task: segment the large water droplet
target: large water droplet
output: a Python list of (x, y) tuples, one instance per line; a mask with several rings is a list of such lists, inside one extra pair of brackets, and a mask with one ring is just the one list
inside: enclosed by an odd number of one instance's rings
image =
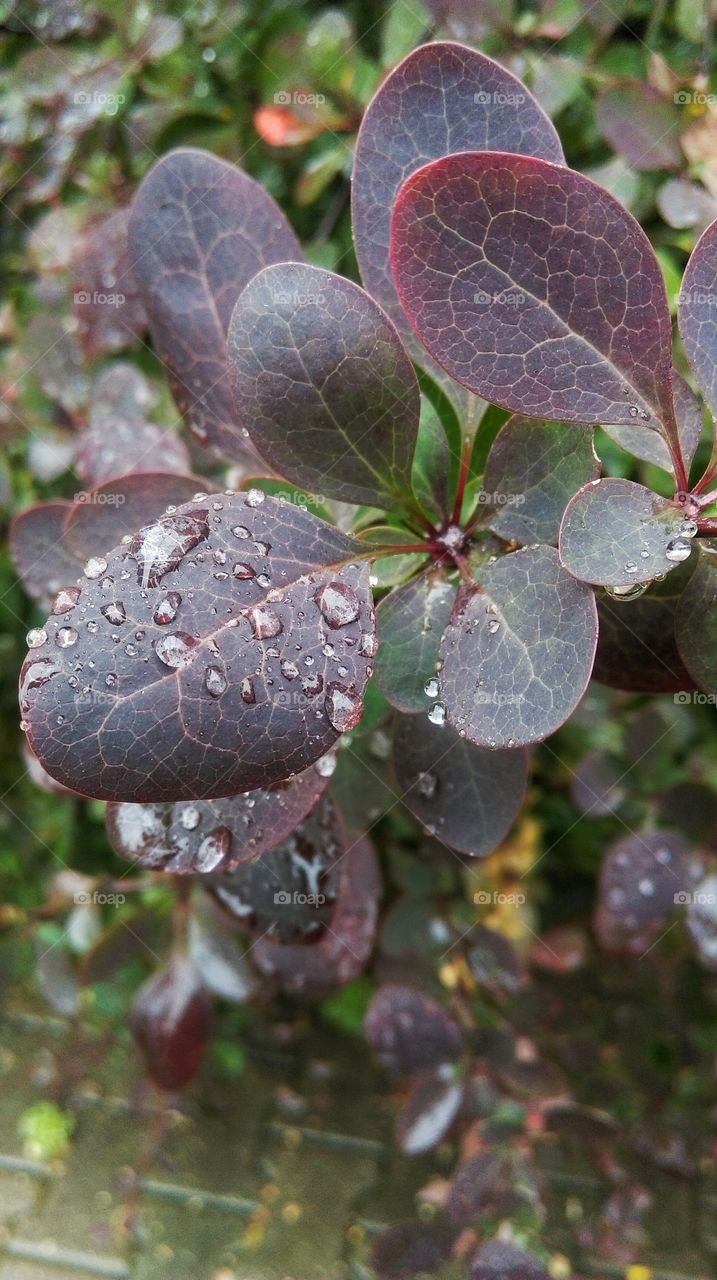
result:
[(248, 580), (253, 579), (256, 575), (256, 573), (252, 566), (247, 563), (239, 562), (234, 565), (232, 570), (234, 578), (241, 580)]
[(42, 647), (47, 641), (47, 632), (41, 628), (34, 628), (27, 632), (26, 641), (28, 647), (32, 649)]
[(252, 488), (247, 492), (245, 500), (245, 505), (251, 508), (256, 508), (263, 504), (265, 500), (265, 494), (260, 490), (256, 488)]
[(440, 688), (438, 679), (434, 677), (430, 677), (424, 684), (424, 694), (430, 698), (435, 698), (439, 695)]
[(361, 718), (362, 712), (362, 704), (361, 699), (358, 695), (347, 688), (336, 683), (332, 683), (327, 686), (325, 701), (325, 710), (331, 725), (339, 732), (347, 732), (354, 728)]
[(91, 557), (86, 563), (84, 567), (84, 574), (89, 579), (96, 579), (101, 577), (107, 570), (107, 562), (104, 558), (98, 557)]
[(245, 540), (250, 538), (251, 536), (250, 530), (246, 526), (240, 525), (236, 525), (231, 530), (232, 534), (239, 540)]
[(360, 603), (356, 594), (349, 585), (337, 582), (332, 582), (322, 586), (316, 591), (314, 599), (327, 623), (331, 629), (336, 630), (358, 619), (360, 611)]
[(621, 586), (606, 587), (606, 594), (615, 599), (621, 601), (630, 601), (636, 599), (646, 591), (649, 584), (645, 582), (640, 582)]
[(75, 628), (69, 627), (63, 627), (58, 630), (56, 634), (56, 644), (61, 648), (66, 648), (74, 646), (77, 642), (79, 637)]
[(200, 812), (195, 805), (188, 805), (180, 812), (180, 823), (185, 830), (195, 830), (199, 825), (201, 818)]
[(194, 637), (186, 633), (179, 632), (161, 636), (154, 643), (154, 648), (157, 655), (164, 664), (173, 669), (178, 669), (187, 665), (192, 661), (197, 642)]
[(169, 592), (159, 603), (156, 608), (153, 615), (154, 622), (159, 625), (166, 625), (174, 621), (176, 617), (178, 609), (181, 604), (182, 598), (180, 594), (176, 592)]
[(299, 677), (299, 669), (295, 663), (284, 659), (280, 664), (281, 674), (288, 680), (293, 680)]
[(435, 725), (443, 726), (445, 724), (447, 713), (445, 704), (441, 702), (437, 702), (429, 709), (428, 716), (429, 721)]
[(257, 605), (246, 612), (254, 634), (259, 639), (271, 638), (281, 633), (283, 629), (281, 621), (271, 609), (263, 605)]
[(240, 695), (243, 702), (249, 705), (256, 704), (256, 698), (254, 680), (249, 676), (245, 676), (240, 683)]
[(666, 548), (665, 555), (668, 560), (674, 563), (680, 563), (686, 560), (690, 556), (691, 550), (691, 543), (688, 539), (679, 537), (672, 540)]
[(79, 587), (69, 587), (59, 591), (52, 606), (52, 615), (61, 615), (70, 611), (76, 604), (80, 596), (81, 592)]
[(122, 624), (126, 619), (126, 611), (123, 602), (116, 601), (101, 607), (100, 611), (110, 624), (117, 626)]
[(144, 588), (157, 586), (165, 574), (178, 567), (185, 555), (209, 536), (209, 512), (203, 509), (196, 509), (188, 513), (167, 516), (140, 531), (133, 537), (128, 552), (138, 561), (138, 580)]

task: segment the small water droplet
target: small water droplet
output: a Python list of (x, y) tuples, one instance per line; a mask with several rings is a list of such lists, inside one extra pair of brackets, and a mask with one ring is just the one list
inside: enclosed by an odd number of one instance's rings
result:
[(240, 681), (240, 695), (243, 702), (249, 705), (255, 704), (256, 698), (254, 683), (252, 677), (246, 676)]
[(231, 530), (232, 534), (239, 540), (245, 540), (250, 538), (251, 536), (250, 530), (246, 527), (241, 525), (236, 525)]
[(435, 774), (426, 771), (418, 774), (416, 784), (416, 788), (420, 796), (427, 799), (432, 799), (436, 793), (438, 784), (438, 780)]
[(211, 831), (202, 841), (198, 850), (194, 865), (196, 871), (206, 873), (211, 871), (228, 855), (232, 841), (232, 833), (226, 826), (220, 826)]
[(234, 565), (232, 572), (234, 577), (240, 580), (248, 580), (253, 579), (256, 575), (255, 570), (248, 563), (239, 562)]
[(205, 679), (205, 686), (212, 697), (220, 697), (225, 691), (227, 687), (227, 679), (223, 672), (217, 666), (210, 666), (206, 668)]
[(496, 619), (489, 619), (487, 626), (488, 632), (491, 634), (495, 634), (499, 631), (500, 627), (500, 622)]
[(265, 500), (265, 494), (260, 490), (256, 488), (252, 488), (246, 493), (245, 504), (251, 508), (256, 508), (263, 504)]
[(28, 647), (32, 649), (42, 647), (47, 641), (47, 632), (41, 628), (33, 628), (27, 633), (26, 640)]
[(432, 699), (437, 697), (440, 691), (440, 688), (438, 679), (434, 677), (430, 677), (424, 684), (424, 695)]
[(692, 547), (691, 542), (685, 538), (675, 538), (667, 546), (665, 553), (666, 558), (673, 563), (680, 563), (686, 560), (690, 555)]
[(188, 805), (180, 812), (180, 823), (185, 830), (195, 830), (198, 826), (201, 820), (201, 816), (200, 812), (195, 805)]
[(641, 596), (647, 589), (650, 583), (644, 582), (638, 582), (631, 584), (609, 587), (606, 588), (606, 594), (615, 599), (623, 602), (633, 600)]
[(271, 638), (281, 633), (283, 629), (281, 621), (271, 609), (263, 605), (258, 605), (247, 611), (247, 615), (254, 634), (259, 639)]
[(280, 664), (281, 671), (285, 678), (289, 680), (293, 680), (299, 677), (300, 672), (296, 664), (288, 660), (284, 660)]
[(445, 725), (447, 713), (445, 704), (441, 702), (436, 702), (431, 708), (428, 713), (428, 720), (435, 725), (441, 726)]
[(327, 623), (331, 629), (336, 630), (358, 619), (360, 612), (360, 603), (356, 594), (349, 585), (337, 582), (331, 582), (321, 587), (316, 591), (314, 599)]
[(337, 757), (335, 751), (330, 751), (316, 761), (315, 768), (317, 772), (321, 777), (328, 778), (332, 776), (335, 771), (337, 763)]
[(362, 710), (362, 704), (359, 696), (347, 688), (338, 684), (332, 683), (328, 685), (324, 704), (327, 716), (334, 729), (341, 733), (349, 731), (354, 728), (361, 718)]
[(76, 629), (69, 627), (59, 628), (56, 634), (56, 644), (61, 648), (65, 648), (73, 646), (77, 643), (79, 637)]

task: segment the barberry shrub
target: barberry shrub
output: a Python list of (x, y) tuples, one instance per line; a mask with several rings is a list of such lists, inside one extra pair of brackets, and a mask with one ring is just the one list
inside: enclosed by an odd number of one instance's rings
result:
[[(574, 712), (591, 678), (644, 693), (717, 688), (717, 568), (712, 546), (717, 456), (695, 481), (689, 473), (702, 428), (702, 405), (673, 365), (671, 320), (661, 270), (645, 233), (611, 194), (566, 166), (555, 129), (524, 85), (491, 59), (459, 44), (437, 43), (417, 49), (388, 76), (366, 112), (357, 143), (352, 191), (356, 252), (364, 287), (306, 262), (294, 233), (273, 200), (239, 169), (194, 149), (175, 150), (155, 164), (137, 192), (126, 229), (128, 258), (153, 339), (196, 454), (206, 450), (201, 481), (181, 450), (167, 451), (165, 470), (146, 470), (136, 452), (128, 474), (107, 476), (81, 502), (40, 504), (16, 519), (11, 544), (31, 595), (52, 605), (46, 623), (32, 631), (21, 677), (21, 710), (29, 745), (52, 785), (106, 801), (110, 843), (128, 860), (153, 870), (193, 875), (253, 938), (253, 964), (283, 990), (323, 994), (360, 973), (371, 953), (381, 884), (369, 839), (349, 840), (330, 789), (336, 748), (362, 719), (369, 680), (393, 709), (394, 768), (402, 800), (424, 829), (461, 855), (486, 856), (505, 838), (523, 803), (529, 747), (554, 733)], [(681, 339), (706, 406), (717, 413), (717, 230), (711, 226), (689, 260), (678, 305)], [(141, 997), (136, 1021), (150, 1060), (167, 1061), (173, 1028), (209, 1027), (203, 1002), (177, 958)], [(671, 476), (671, 498), (626, 479), (602, 477), (592, 438), (599, 424), (627, 451)], [(446, 1117), (459, 1104), (444, 1082)], [(494, 406), (510, 412), (496, 436)]]

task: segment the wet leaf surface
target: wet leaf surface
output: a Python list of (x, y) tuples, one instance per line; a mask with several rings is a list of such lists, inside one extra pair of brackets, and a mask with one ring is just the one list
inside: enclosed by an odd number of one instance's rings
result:
[(394, 740), (394, 764), (404, 803), (427, 831), (452, 848), (473, 856), (488, 854), (505, 838), (523, 803), (527, 772), (527, 752), (519, 749), (501, 752), (475, 747), (449, 728), (425, 723), (419, 725), (411, 715), (397, 718)]
[(243, 287), (263, 267), (277, 261), (303, 259), (299, 243), (279, 207), (252, 179), (235, 167), (204, 152), (185, 147), (162, 157), (145, 178), (134, 200), (129, 224), (129, 254), (133, 274), (142, 292), (156, 351), (167, 369), (175, 400), (186, 422), (200, 442), (219, 446), (228, 457), (241, 459), (246, 456), (246, 441), (237, 427), (226, 366), (226, 334), (232, 310)]
[(696, 525), (684, 521), (674, 504), (629, 479), (607, 478), (586, 485), (570, 500), (561, 523), (559, 546), (561, 563), (576, 577), (591, 584), (615, 587), (630, 587), (668, 572), (689, 557)]
[(387, 594), (376, 609), (376, 622), (379, 644), (375, 667), (376, 682), (386, 698), (400, 711), (408, 713), (427, 711), (431, 703), (425, 687), (435, 680), (435, 671), (442, 634), (449, 620), (457, 589), (441, 572), (426, 572)]
[[(414, 50), (383, 82), (364, 115), (357, 142), (352, 182), (353, 223), (356, 251), (364, 287), (387, 311), (415, 359), (445, 383), (446, 379), (435, 367), (421, 344), (415, 341), (397, 297), (389, 263), (390, 219), (394, 199), (406, 178), (424, 164), (450, 152), (485, 150), (534, 154), (559, 163), (563, 160), (562, 148), (552, 124), (529, 93), (504, 67), (477, 51), (456, 44), (437, 42)], [(501, 110), (493, 109), (496, 93), (501, 100)]]
[(252, 957), (260, 971), (276, 981), (282, 992), (313, 998), (328, 995), (361, 975), (368, 963), (375, 942), (381, 886), (379, 869), (374, 847), (368, 839), (364, 837), (353, 841), (348, 847), (340, 863), (338, 875), (338, 889), (333, 914), (321, 937), (310, 945), (281, 943), (268, 936), (260, 938), (253, 944)]
[(126, 475), (130, 471), (169, 471), (187, 475), (192, 469), (187, 447), (175, 429), (156, 426), (148, 417), (156, 396), (144, 375), (134, 366), (124, 361), (117, 361), (98, 375), (91, 386), (88, 425), (80, 434), (78, 464), (80, 473), (90, 484), (98, 484), (110, 478)]
[(81, 569), (80, 561), (63, 544), (63, 525), (72, 508), (70, 502), (52, 501), (35, 504), (15, 517), (10, 527), (9, 538), (9, 549), (18, 574), (27, 593), (40, 605), (49, 608), (60, 589), (76, 582)]
[(179, 475), (172, 472), (143, 471), (130, 473), (105, 482), (81, 494), (66, 516), (63, 531), (65, 546), (83, 563), (99, 551), (108, 551), (120, 544), (122, 539), (144, 526), (152, 519), (160, 518), (169, 506), (179, 506), (190, 501), (202, 484), (197, 477)]
[(646, 235), (628, 212), (605, 190), (576, 172), (532, 158), (474, 153), (446, 157), (425, 167), (404, 182), (392, 216), (392, 265), (399, 295), (419, 338), (443, 368), (471, 391), (505, 408), (532, 416), (587, 423), (643, 421), (647, 427), (674, 429), (670, 387), (671, 326), (661, 270)]
[[(700, 401), (678, 372), (673, 370), (673, 392), (675, 412), (682, 456), (689, 471), (703, 428), (703, 413)], [(673, 460), (664, 439), (656, 431), (646, 431), (639, 425), (632, 426), (603, 424), (603, 430), (628, 453), (661, 468), (669, 473), (674, 474)]]
[(87, 228), (72, 262), (73, 297), (80, 341), (86, 355), (91, 356), (125, 349), (146, 331), (147, 319), (141, 295), (133, 277), (129, 259), (127, 238), (128, 234), (129, 209), (123, 207)]
[(493, 748), (522, 746), (545, 738), (569, 717), (584, 693), (592, 668), (597, 637), (597, 615), (593, 592), (561, 569), (555, 549), (547, 547), (532, 547), (511, 554), (481, 569), (481, 590), (463, 589), (459, 594), (454, 613), (441, 645), (440, 702), (451, 725), (476, 745)]
[(216, 800), (144, 805), (109, 803), (107, 811), (108, 838), (116, 851), (134, 865), (180, 874), (226, 871), (261, 856), (285, 839), (316, 804), (329, 782), (313, 765), (301, 774), (268, 790), (259, 789), (229, 798)]
[(546, 422), (514, 416), (502, 427), (488, 455), (482, 486), (489, 502), (492, 496), (496, 511), (490, 521), (490, 527), (502, 537), (525, 544), (536, 543), (556, 544), (562, 516), (569, 501), (579, 488), (599, 476), (600, 465), (594, 451), (591, 431), (584, 427), (558, 422)]
[(22, 704), (31, 746), (51, 776), (100, 798), (131, 801), (209, 799), (283, 781), (318, 760), (362, 715), (362, 698), (375, 645), (367, 566), (352, 560), (355, 545), (346, 536), (294, 506), (251, 489), (246, 494), (200, 499), (138, 532), (130, 543), (86, 562), (85, 581), (71, 611), (50, 618), (33, 638), (34, 646), (23, 670)]
[(419, 395), (416, 377), (395, 329), (377, 304), (358, 286), (333, 273), (297, 262), (272, 266), (257, 274), (241, 295), (231, 319), (228, 338), (230, 373), (239, 423), (245, 427), (262, 457), (282, 474), (308, 491), (344, 501), (386, 506), (410, 490), (411, 466), (419, 418)]

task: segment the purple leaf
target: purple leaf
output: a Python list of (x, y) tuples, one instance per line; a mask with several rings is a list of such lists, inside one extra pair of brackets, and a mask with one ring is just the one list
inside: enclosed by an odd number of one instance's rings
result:
[(362, 698), (375, 645), (367, 565), (354, 561), (355, 544), (339, 531), (292, 505), (251, 490), (246, 494), (210, 498), (187, 505), (138, 532), (130, 543), (87, 561), (85, 582), (71, 612), (49, 618), (23, 668), (21, 703), (32, 748), (53, 778), (99, 798), (139, 802), (219, 797), (282, 781), (318, 760), (362, 715)]
[(316, 804), (328, 783), (315, 766), (268, 790), (259, 789), (225, 799), (167, 804), (147, 804), (109, 803), (107, 810), (107, 829), (110, 842), (118, 854), (134, 865), (180, 874), (229, 871), (266, 853), (287, 837)]
[(437, 1002), (414, 988), (397, 984), (385, 984), (373, 998), (367, 1011), (364, 1027), (367, 1040), (374, 1053), (380, 1058), (388, 1069), (400, 1073), (434, 1069), (459, 1057), (463, 1050), (463, 1036), (457, 1024)]
[(172, 957), (168, 966), (157, 973), (140, 988), (130, 1011), (130, 1023), (132, 1032), (144, 1055), (147, 1071), (153, 1082), (161, 1088), (172, 1091), (184, 1088), (195, 1076), (201, 1064), (211, 1027), (211, 1010), (208, 998), (190, 962), (178, 953)]
[(443, 1140), (458, 1114), (463, 1098), (463, 1085), (453, 1078), (450, 1068), (420, 1075), (412, 1081), (408, 1095), (396, 1119), (396, 1137), (399, 1148), (407, 1155), (418, 1155), (430, 1150)]
[(247, 443), (237, 428), (226, 366), (226, 334), (231, 313), (241, 290), (262, 267), (286, 259), (299, 260), (303, 257), (298, 241), (278, 206), (254, 181), (237, 168), (200, 150), (179, 149), (160, 159), (144, 180), (134, 200), (129, 225), (129, 255), (134, 277), (143, 294), (154, 346), (168, 371), (174, 397), (187, 424), (201, 443), (215, 445), (231, 458), (245, 458)]
[(65, 519), (63, 536), (66, 547), (82, 564), (100, 550), (109, 550), (150, 520), (161, 518), (169, 506), (178, 506), (190, 501), (203, 482), (196, 477), (160, 472), (149, 471), (130, 473), (105, 482), (80, 494)]
[(687, 843), (681, 836), (671, 832), (657, 830), (637, 835), (628, 835), (613, 845), (606, 857), (601, 870), (595, 928), (599, 942), (607, 950), (641, 955), (652, 945), (676, 903), (682, 902), (687, 883)]
[(580, 487), (600, 475), (600, 464), (593, 447), (592, 431), (579, 425), (543, 421), (514, 416), (500, 430), (489, 452), (481, 489), (496, 508), (489, 526), (503, 538), (521, 543), (556, 543), (562, 515), (569, 500)]
[(260, 971), (275, 980), (283, 992), (315, 998), (327, 995), (361, 975), (368, 963), (375, 940), (381, 884), (378, 864), (373, 846), (365, 837), (352, 842), (341, 859), (338, 878), (338, 890), (332, 917), (319, 940), (310, 944), (283, 944), (268, 937), (261, 937), (253, 944), (252, 957)]
[(622, 783), (629, 771), (622, 762), (600, 749), (595, 749), (584, 756), (573, 772), (570, 791), (573, 803), (580, 813), (586, 816), (597, 818), (613, 814), (621, 808), (626, 796), (626, 788)]
[(671, 572), (664, 581), (652, 584), (646, 593), (631, 601), (604, 597), (598, 601), (599, 637), (593, 677), (611, 687), (636, 692), (657, 693), (661, 692), (674, 693), (696, 687), (679, 654), (675, 634), (675, 615), (682, 594), (693, 570), (692, 558)]
[(457, 1226), (468, 1227), (487, 1216), (496, 1216), (504, 1197), (506, 1189), (506, 1170), (504, 1161), (491, 1152), (483, 1152), (465, 1161), (458, 1167), (451, 1180), (449, 1196), (446, 1205), (446, 1215)]
[(525, 985), (526, 977), (522, 962), (515, 948), (507, 937), (493, 929), (480, 925), (475, 925), (468, 936), (469, 948), (467, 955), (467, 960), (471, 973), (480, 986), (496, 996), (512, 995)]
[(524, 746), (547, 737), (570, 716), (585, 691), (591, 673), (597, 637), (597, 614), (593, 592), (562, 569), (555, 549), (541, 546), (517, 551), (481, 568), (481, 588), (462, 588), (441, 645), (440, 703), (452, 726), (477, 745), (492, 748)]
[(418, 732), (415, 719), (411, 716), (397, 718), (394, 742), (394, 764), (404, 803), (429, 833), (452, 848), (473, 856), (488, 855), (505, 838), (523, 804), (527, 773), (527, 753), (523, 750), (499, 752), (477, 747), (459, 737), (452, 729), (424, 723)]
[(608, 89), (598, 97), (595, 107), (596, 124), (603, 136), (633, 169), (640, 171), (680, 168), (684, 163), (680, 140), (682, 117), (681, 109), (651, 85), (638, 81), (624, 81)]
[(700, 549), (695, 569), (677, 604), (675, 616), (675, 633), (678, 651), (684, 664), (695, 683), (708, 694), (717, 694), (717, 567), (714, 554)]
[(95, 223), (86, 230), (72, 262), (73, 298), (80, 342), (86, 355), (91, 356), (124, 349), (146, 330), (147, 320), (141, 296), (132, 275), (127, 243), (129, 216), (129, 208), (123, 208)]
[(485, 150), (537, 155), (560, 164), (564, 157), (555, 129), (525, 86), (502, 66), (481, 53), (458, 44), (437, 42), (415, 49), (382, 83), (365, 113), (357, 141), (352, 182), (352, 206), (356, 252), (365, 289), (387, 310), (413, 357), (444, 384), (448, 381), (414, 337), (399, 304), (389, 264), (390, 220), (392, 205), (404, 180), (424, 164), (452, 152)]
[(687, 263), (678, 299), (678, 323), (683, 344), (701, 390), (713, 416), (717, 418), (717, 326), (715, 320), (717, 313), (717, 219), (707, 228), (698, 241)]
[(574, 496), (566, 508), (560, 528), (559, 551), (562, 565), (580, 581), (612, 587), (634, 587), (668, 572), (690, 556), (691, 538), (697, 527), (685, 522), (674, 504), (643, 486), (621, 478), (605, 478), (586, 485)]
[(412, 458), (417, 435), (420, 402), (417, 379), (394, 327), (380, 308), (361, 288), (333, 273), (300, 263), (285, 263), (266, 268), (255, 277), (242, 293), (231, 317), (228, 336), (229, 363), (237, 416), (263, 458), (285, 477), (310, 492), (342, 500), (385, 507), (410, 490)]
[(531, 416), (587, 423), (642, 421), (675, 437), (671, 391), (671, 327), (663, 277), (649, 241), (637, 222), (609, 193), (582, 175), (542, 160), (514, 155), (474, 153), (449, 156), (426, 166), (404, 183), (395, 206), (392, 224), (392, 264), (399, 296), (420, 339), (443, 368), (471, 391), (505, 408)]
[(387, 594), (376, 609), (376, 621), (379, 644), (375, 667), (376, 683), (390, 703), (400, 711), (412, 714), (426, 710), (429, 705), (425, 688), (433, 680), (441, 637), (450, 617), (457, 588), (440, 572), (425, 572)]
[(410, 1280), (414, 1277), (438, 1272), (450, 1258), (454, 1233), (442, 1222), (423, 1222), (416, 1220), (407, 1220), (394, 1223), (385, 1229), (374, 1243), (371, 1258), (372, 1265), (380, 1280)]
[(19, 576), (28, 595), (41, 606), (49, 608), (60, 590), (75, 583), (82, 565), (63, 543), (63, 530), (65, 521), (72, 508), (70, 502), (52, 501), (35, 504), (14, 518), (9, 530), (9, 550)]
[(469, 1280), (550, 1280), (549, 1272), (535, 1255), (524, 1250), (509, 1242), (493, 1239), (481, 1246), (472, 1261)]
[(88, 426), (80, 434), (78, 466), (81, 475), (92, 485), (134, 470), (175, 472), (187, 475), (191, 470), (191, 463), (185, 443), (173, 428), (164, 429), (150, 422), (147, 415), (156, 397), (145, 377), (135, 366), (123, 361), (118, 361), (102, 372), (94, 381), (91, 391)]

